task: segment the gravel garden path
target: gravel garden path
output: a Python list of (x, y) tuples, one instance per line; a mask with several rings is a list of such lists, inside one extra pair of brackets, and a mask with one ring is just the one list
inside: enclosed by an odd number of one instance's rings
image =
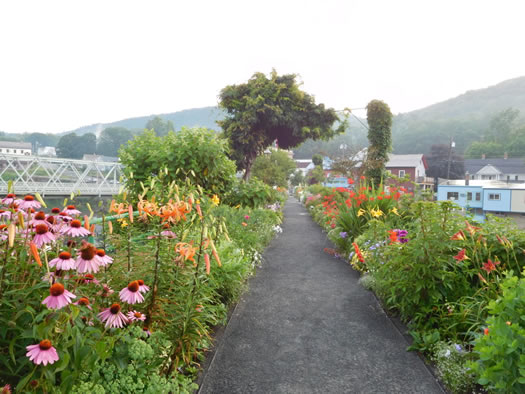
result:
[(283, 233), (275, 238), (265, 252), (264, 261), (250, 284), (250, 288), (236, 308), (220, 340), (212, 360), (203, 378), (200, 393), (423, 393), (444, 393), (416, 353), (406, 352), (407, 342), (385, 314), (373, 295), (358, 284), (359, 275), (347, 264), (324, 253), (323, 248), (332, 247), (318, 225), (313, 222), (305, 208), (291, 197), (284, 207)]

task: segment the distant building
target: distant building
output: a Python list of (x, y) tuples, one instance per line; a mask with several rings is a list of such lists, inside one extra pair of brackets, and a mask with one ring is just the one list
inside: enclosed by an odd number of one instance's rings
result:
[(521, 158), (507, 158), (505, 156), (501, 158), (464, 159), (465, 170), (470, 176), (470, 180), (491, 180), (507, 182), (525, 182), (525, 159)]
[(500, 216), (512, 217), (521, 228), (525, 228), (525, 183), (510, 183), (488, 180), (448, 180), (438, 185), (437, 200), (442, 201), (449, 200), (453, 201), (459, 205), (464, 209), (473, 213), (476, 220), (483, 221), (488, 213)]
[(28, 156), (32, 154), (32, 143), (20, 142), (4, 141), (0, 141), (0, 153), (3, 153), (15, 155), (23, 155)]
[(295, 162), (298, 170), (302, 172), (303, 176), (306, 176), (309, 171), (314, 168), (314, 166), (312, 160), (297, 160), (296, 158)]
[(37, 154), (38, 156), (55, 157), (57, 156), (55, 147), (47, 146), (43, 146), (45, 147), (38, 147)]

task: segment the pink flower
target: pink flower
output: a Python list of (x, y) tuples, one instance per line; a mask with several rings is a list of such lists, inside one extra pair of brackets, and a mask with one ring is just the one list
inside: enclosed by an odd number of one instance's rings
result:
[(73, 237), (81, 237), (86, 236), (90, 234), (89, 230), (86, 229), (81, 226), (81, 221), (76, 219), (71, 221), (70, 225), (66, 226), (62, 231), (63, 234)]
[(25, 209), (23, 210), (32, 209), (39, 209), (41, 208), (41, 204), (37, 201), (35, 201), (34, 197), (29, 195), (27, 195), (21, 200), (17, 200), (17, 201), (19, 205), (19, 209)]
[(246, 220), (250, 219), (250, 216), (249, 215), (245, 215), (244, 217)]
[(59, 233), (63, 225), (62, 223), (58, 224), (57, 217), (57, 216), (50, 215), (46, 218), (45, 222), (48, 226), (49, 227), (51, 232), (58, 233)]
[(106, 322), (105, 326), (106, 328), (113, 327), (118, 327), (122, 328), (126, 324), (128, 323), (128, 320), (123, 313), (122, 315), (120, 304), (116, 303), (109, 308), (107, 308), (97, 315), (102, 322)]
[(74, 268), (75, 266), (75, 260), (71, 258), (71, 254), (66, 251), (64, 251), (60, 253), (58, 257), (50, 261), (49, 264), (50, 267), (56, 267), (57, 270), (69, 270)]
[(133, 281), (128, 284), (128, 286), (122, 289), (119, 293), (120, 299), (124, 302), (131, 304), (140, 303), (144, 301), (144, 297), (139, 290), (139, 281)]
[(91, 243), (86, 243), (80, 250), (80, 255), (76, 261), (76, 268), (79, 273), (86, 273), (84, 272), (93, 273), (98, 273), (100, 266), (100, 262), (96, 254), (96, 249)]
[(97, 291), (97, 295), (105, 297), (109, 297), (110, 295), (114, 293), (114, 291), (106, 284), (102, 284), (102, 290), (98, 292)]
[(7, 211), (2, 209), (1, 211), (0, 209), (0, 219), (4, 218), (8, 219), (12, 218), (10, 217), (12, 216), (10, 211)]
[(144, 284), (144, 281), (139, 279), (137, 282), (139, 283), (139, 290), (141, 293), (145, 293), (150, 290), (150, 288)]
[(35, 228), (35, 233), (36, 233), (34, 237), (33, 242), (37, 247), (41, 247), (43, 244), (47, 243), (51, 243), (55, 241), (56, 239), (54, 235), (50, 232), (49, 231), (48, 226), (45, 224), (38, 224)]
[(146, 316), (140, 312), (135, 311), (131, 311), (127, 313), (127, 317), (130, 322), (137, 321), (144, 321), (146, 318)]
[(81, 212), (80, 211), (76, 209), (75, 205), (68, 205), (62, 212), (69, 216), (77, 216), (81, 214)]
[(175, 233), (169, 230), (165, 230), (160, 233), (161, 237), (162, 236), (169, 239), (173, 239), (177, 237)]
[(77, 302), (73, 303), (74, 305), (81, 306), (85, 306), (91, 310), (92, 310), (92, 307), (90, 305), (89, 299), (85, 297), (81, 297)]
[(107, 255), (103, 249), (97, 249), (96, 252), (96, 258), (98, 259), (99, 263), (101, 266), (105, 266), (112, 263), (114, 259)]
[(64, 286), (60, 283), (54, 283), (50, 288), (50, 295), (41, 303), (52, 309), (60, 309), (67, 305), (71, 303), (71, 299), (76, 297), (75, 295), (66, 290), (65, 290)]
[(1, 200), (1, 203), (6, 205), (10, 205), (11, 204), (15, 201), (16, 197), (16, 195), (12, 193), (8, 194), (7, 195), (7, 196)]
[(38, 212), (37, 212), (30, 221), (29, 224), (30, 226), (34, 227), (39, 224), (43, 224), (47, 225), (49, 224), (46, 220), (46, 214), (42, 211)]
[(50, 365), (59, 360), (59, 357), (56, 350), (52, 345), (51, 341), (47, 340), (42, 340), (39, 344), (31, 345), (25, 348), (29, 351), (25, 354), (33, 363), (37, 365), (42, 364), (45, 366), (49, 363)]

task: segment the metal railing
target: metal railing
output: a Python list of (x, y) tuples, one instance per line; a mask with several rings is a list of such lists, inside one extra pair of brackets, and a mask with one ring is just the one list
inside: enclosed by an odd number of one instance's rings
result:
[(122, 186), (121, 181), (123, 177), (122, 167), (121, 163), (43, 157), (37, 156), (25, 156), (5, 154), (0, 154), (0, 194), (7, 194), (9, 181), (13, 183), (14, 191), (21, 194), (38, 192), (42, 195), (55, 195), (66, 196), (72, 193), (84, 195), (94, 195), (98, 196), (118, 194)]

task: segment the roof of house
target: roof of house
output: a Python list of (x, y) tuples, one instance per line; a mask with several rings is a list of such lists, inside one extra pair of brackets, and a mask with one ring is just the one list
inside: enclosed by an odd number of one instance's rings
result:
[(427, 165), (423, 154), (405, 154), (399, 155), (393, 154), (389, 154), (389, 160), (385, 166), (386, 168), (393, 167), (414, 167), (418, 166), (421, 161), (422, 161), (426, 169)]
[(490, 180), (469, 180), (469, 184), (465, 186), (465, 180), (446, 180), (438, 185), (440, 186), (449, 186), (472, 187), (482, 187), (486, 189), (525, 189), (525, 183), (509, 183), (500, 181)]
[(0, 147), (3, 148), (23, 149), (32, 149), (32, 143), (22, 142), (4, 141), (0, 141)]
[(498, 169), (500, 173), (507, 174), (525, 174), (525, 159), (521, 158), (510, 158), (506, 159), (502, 158), (489, 158), (485, 159), (465, 159), (464, 161), (465, 171), (467, 171), (471, 174), (475, 174), (485, 167), (489, 165)]

